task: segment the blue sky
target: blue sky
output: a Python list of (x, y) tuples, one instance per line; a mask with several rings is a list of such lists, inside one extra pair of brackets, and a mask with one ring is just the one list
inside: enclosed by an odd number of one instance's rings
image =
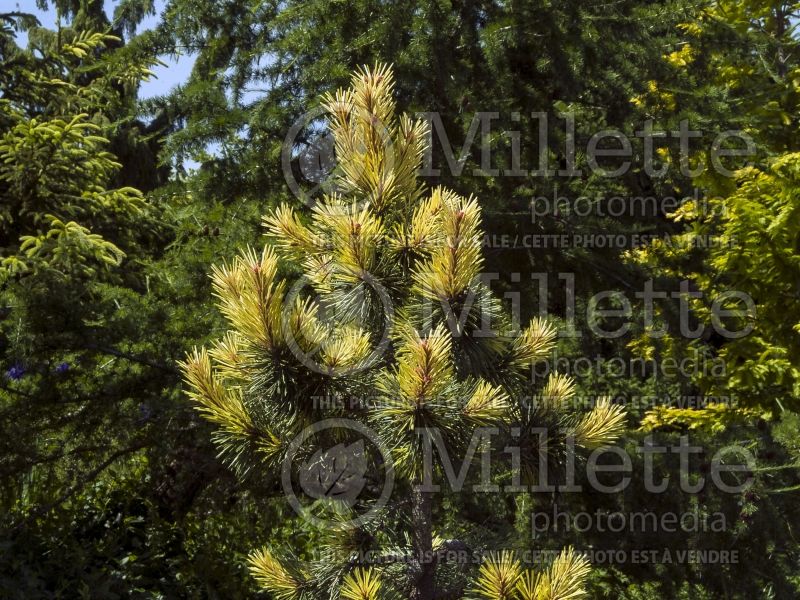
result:
[[(159, 58), (168, 65), (166, 67), (156, 66), (153, 70), (156, 76), (140, 87), (139, 98), (144, 99), (167, 93), (171, 88), (187, 80), (192, 68), (195, 58), (192, 54), (176, 57), (166, 55)], [(44, 11), (37, 8), (35, 0), (11, 0), (14, 10), (35, 14), (43, 26), (49, 28), (55, 28), (56, 22), (56, 14), (54, 9)], [(156, 0), (156, 14), (146, 17), (137, 30), (139, 32), (155, 27), (166, 0)], [(106, 13), (112, 17), (117, 0), (105, 0)], [(27, 44), (27, 35), (21, 31), (18, 35), (18, 44), (23, 46)]]

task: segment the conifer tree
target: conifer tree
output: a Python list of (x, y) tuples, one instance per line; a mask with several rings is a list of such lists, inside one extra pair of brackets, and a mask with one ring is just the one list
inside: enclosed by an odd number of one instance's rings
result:
[[(0, 597), (14, 599), (65, 597), (193, 596), (224, 586), (228, 598), (243, 598), (247, 582), (235, 577), (237, 566), (228, 564), (224, 547), (194, 538), (234, 538), (250, 506), (246, 499), (234, 504), (229, 490), (234, 481), (219, 465), (201, 419), (182, 400), (177, 362), (193, 344), (204, 342), (218, 317), (207, 310), (206, 266), (212, 257), (230, 255), (241, 230), (257, 231), (258, 215), (226, 227), (224, 236), (183, 216), (192, 194), (168, 189), (149, 199), (143, 194), (161, 180), (147, 147), (159, 147), (159, 139), (136, 118), (136, 93), (156, 58), (130, 48), (84, 19), (87, 11), (103, 10), (102, 2), (76, 2), (62, 8), (58, 31), (41, 28), (33, 15), (0, 12), (0, 323)], [(198, 529), (196, 513), (214, 513)], [(180, 443), (170, 443), (170, 430), (181, 433)], [(20, 44), (19, 30), (27, 30), (27, 46)], [(208, 205), (192, 207), (199, 214)], [(213, 493), (204, 493), (213, 480)]]
[[(695, 10), (693, 0), (616, 1), (611, 11), (606, 1), (586, 0), (558, 3), (469, 0), (443, 4), (437, 0), (378, 3), (367, 0), (332, 3), (325, 0), (290, 0), (244, 7), (240, 3), (199, 3), (193, 0), (168, 0), (158, 29), (134, 39), (134, 43), (169, 51), (198, 53), (190, 79), (168, 95), (148, 101), (152, 112), (179, 116), (165, 146), (169, 153), (203, 162), (205, 194), (232, 200), (257, 196), (267, 188), (275, 199), (286, 189), (280, 170), (280, 143), (309, 100), (345, 84), (353, 67), (378, 61), (393, 63), (397, 77), (397, 102), (406, 111), (437, 111), (448, 139), (444, 140), (437, 124), (431, 156), (428, 183), (452, 186), (457, 177), (460, 192), (481, 197), (484, 223), (492, 235), (590, 235), (599, 229), (607, 233), (652, 232), (665, 224), (660, 215), (649, 215), (646, 224), (632, 218), (588, 217), (563, 208), (531, 221), (533, 199), (653, 195), (672, 195), (676, 192), (637, 168), (623, 179), (591, 175), (581, 156), (591, 137), (601, 129), (616, 128), (628, 134), (638, 151), (634, 131), (647, 116), (628, 101), (667, 68), (658, 59), (667, 43), (677, 38), (674, 25)], [(605, 290), (605, 276), (633, 284), (631, 271), (610, 248), (573, 246), (529, 252), (523, 247), (490, 252), (485, 257), (492, 270), (507, 273), (550, 272), (574, 272), (580, 295)], [(575, 114), (578, 167), (589, 177), (534, 174), (536, 170), (555, 170), (565, 168), (567, 141), (563, 113)], [(475, 175), (486, 168), (479, 138), (471, 138), (480, 111), (500, 114), (491, 124), (491, 167), (503, 176)], [(564, 311), (561, 295), (550, 289), (549, 308), (559, 315)], [(517, 166), (512, 165), (512, 132), (522, 132)], [(548, 115), (546, 150), (538, 140), (542, 112)], [(459, 173), (449, 167), (445, 154), (450, 149), (460, 161)], [(205, 150), (208, 143), (220, 147), (213, 157)], [(529, 175), (510, 175), (521, 168)]]
[[(136, 285), (134, 271), (119, 268), (126, 254), (138, 250), (146, 233), (159, 227), (140, 191), (127, 186), (117, 187), (114, 180), (122, 165), (108, 147), (125, 99), (124, 90), (133, 90), (147, 77), (154, 58), (117, 63), (105, 52), (118, 38), (102, 33), (64, 28), (57, 34), (40, 30), (28, 51), (16, 46), (13, 30), (22, 17), (0, 13), (0, 60), (3, 64), (0, 87), (0, 285), (0, 360), (6, 372), (0, 393), (4, 424), (0, 503), (24, 513), (32, 504), (49, 503), (75, 482), (63, 473), (76, 463), (100, 461), (97, 447), (106, 447), (110, 428), (96, 404), (90, 414), (103, 425), (83, 419), (79, 428), (73, 422), (86, 414), (87, 399), (101, 398), (112, 405), (113, 389), (125, 376), (108, 374), (114, 385), (101, 383), (98, 374), (76, 386), (77, 365), (88, 366), (99, 352), (98, 365), (108, 361), (108, 355), (99, 349), (119, 344), (117, 332), (108, 333), (107, 322), (120, 314), (120, 297)], [(26, 489), (28, 503), (14, 502), (21, 489)], [(115, 294), (110, 320), (106, 308)], [(104, 446), (92, 440), (95, 435), (102, 435)], [(124, 279), (132, 285), (113, 288)]]
[[(285, 204), (263, 219), (270, 242), (261, 250), (248, 249), (230, 263), (212, 269), (215, 292), (230, 329), (212, 348), (195, 350), (182, 365), (190, 393), (203, 415), (218, 426), (215, 436), (222, 456), (242, 476), (263, 477), (286, 472), (287, 460), (320, 467), (336, 448), (350, 448), (360, 443), (340, 429), (325, 432), (299, 448), (295, 440), (311, 427), (330, 419), (354, 421), (372, 432), (385, 454), (371, 450), (337, 459), (363, 461), (367, 484), (354, 503), (343, 500), (351, 490), (344, 486), (337, 501), (326, 495), (307, 510), (311, 518), (334, 522), (321, 534), (326, 557), (303, 562), (270, 547), (250, 555), (250, 570), (261, 586), (280, 599), (335, 597), (369, 599), (400, 596), (424, 600), (462, 595), (465, 579), (445, 584), (436, 579), (444, 551), (465, 546), (435, 525), (437, 495), (427, 485), (425, 431), (445, 457), (465, 457), (474, 432), (484, 426), (522, 429), (520, 470), (534, 478), (543, 450), (555, 457), (564, 450), (564, 434), (582, 448), (611, 444), (623, 431), (625, 411), (605, 400), (581, 415), (571, 408), (572, 380), (553, 374), (531, 401), (530, 365), (545, 358), (555, 341), (555, 327), (537, 318), (518, 332), (481, 276), (481, 211), (477, 201), (444, 188), (426, 189), (416, 177), (427, 139), (425, 123), (395, 114), (392, 71), (384, 65), (355, 72), (351, 87), (323, 99), (337, 151), (336, 191), (322, 197), (307, 216)], [(489, 557), (472, 585), (472, 593), (482, 598), (579, 598), (588, 569), (586, 560), (567, 550), (544, 572), (525, 571), (510, 551)], [(384, 507), (371, 479), (395, 477), (394, 492)], [(558, 442), (541, 449), (529, 435), (533, 427), (545, 427)], [(347, 402), (317, 402), (327, 398), (347, 398)], [(356, 513), (373, 517), (353, 520)]]
[[(109, 141), (105, 136), (112, 128), (109, 118), (124, 86), (135, 87), (148, 76), (151, 61), (142, 60), (129, 63), (124, 69), (98, 56), (116, 37), (98, 32), (63, 31), (60, 45), (46, 50), (43, 59), (20, 51), (9, 41), (6, 45), (9, 71), (2, 82), (4, 96), (0, 103), (0, 186), (4, 199), (0, 212), (0, 284), (12, 276), (20, 276), (44, 269), (79, 275), (96, 273), (99, 267), (118, 266), (125, 254), (110, 238), (125, 236), (123, 224), (139, 221), (145, 205), (141, 192), (131, 187), (113, 187), (113, 178), (121, 166), (107, 149)], [(14, 77), (24, 80), (24, 84), (14, 85)], [(19, 65), (29, 66), (30, 70), (19, 69)]]
[[(798, 205), (796, 199), (799, 162), (797, 132), (800, 73), (796, 24), (800, 11), (795, 3), (778, 0), (754, 0), (746, 3), (717, 0), (703, 9), (697, 19), (679, 25), (686, 39), (663, 59), (674, 69), (668, 85), (653, 86), (650, 94), (633, 100), (644, 103), (657, 115), (662, 129), (689, 116), (693, 128), (708, 128), (707, 143), (698, 143), (685, 163), (698, 173), (691, 180), (704, 197), (686, 200), (671, 216), (679, 228), (668, 243), (659, 240), (629, 253), (629, 258), (644, 268), (648, 275), (691, 281), (692, 295), (687, 297), (692, 314), (704, 327), (704, 335), (687, 341), (668, 334), (645, 345), (664, 354), (699, 362), (717, 359), (724, 365), (724, 376), (710, 374), (699, 368), (690, 383), (708, 397), (729, 398), (736, 402), (711, 402), (700, 410), (669, 406), (651, 409), (643, 425), (648, 428), (683, 424), (715, 430), (762, 415), (776, 417), (786, 410), (797, 410), (800, 391), (798, 301)], [(725, 128), (747, 134), (751, 145), (743, 158), (722, 160), (714, 151), (713, 140)]]

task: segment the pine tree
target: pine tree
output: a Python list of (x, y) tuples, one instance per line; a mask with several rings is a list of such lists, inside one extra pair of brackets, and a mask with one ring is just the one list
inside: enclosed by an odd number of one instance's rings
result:
[[(667, 67), (658, 60), (666, 44), (677, 37), (674, 25), (695, 9), (692, 0), (616, 0), (611, 11), (606, 0), (577, 0), (567, 3), (526, 1), (466, 0), (442, 3), (438, 0), (379, 2), (362, 0), (334, 3), (324, 0), (290, 0), (244, 7), (241, 2), (205, 3), (194, 0), (168, 0), (158, 29), (134, 41), (163, 51), (198, 53), (188, 82), (167, 96), (149, 101), (153, 112), (179, 116), (166, 151), (202, 162), (205, 193), (232, 200), (257, 196), (267, 189), (275, 199), (287, 190), (280, 171), (280, 143), (311, 100), (346, 83), (351, 70), (361, 63), (392, 62), (397, 76), (397, 102), (406, 111), (437, 111), (456, 157), (460, 154), (479, 111), (500, 113), (492, 122), (491, 163), (503, 176), (473, 175), (483, 167), (479, 139), (466, 148), (462, 172), (456, 174), (447, 167), (443, 143), (433, 143), (433, 164), (441, 175), (426, 177), (429, 185), (442, 184), (481, 197), (485, 228), (493, 235), (522, 239), (527, 235), (590, 235), (600, 231), (625, 235), (633, 231), (652, 234), (664, 227), (663, 215), (649, 215), (645, 223), (633, 217), (585, 216), (563, 207), (531, 222), (531, 202), (536, 198), (557, 199), (591, 198), (593, 203), (612, 196), (675, 195), (673, 188), (635, 168), (624, 179), (591, 175), (583, 164), (584, 176), (508, 175), (513, 168), (510, 132), (521, 132), (519, 169), (537, 171), (544, 152), (549, 169), (560, 170), (566, 158), (565, 123), (559, 113), (574, 113), (578, 164), (589, 139), (600, 130), (618, 127), (638, 145), (634, 133), (648, 116), (629, 102), (631, 96), (645, 92), (648, 80), (659, 79)], [(496, 249), (485, 256), (492, 271), (522, 273), (522, 282), (529, 281), (528, 273), (575, 272), (578, 290), (587, 294), (605, 289), (607, 277), (633, 286), (631, 271), (619, 258), (619, 249), (573, 245), (534, 252), (522, 247)], [(538, 147), (539, 113), (548, 114), (547, 148)], [(564, 310), (561, 294), (551, 290), (550, 307), (555, 315)], [(209, 143), (219, 147), (212, 157), (206, 149)], [(538, 306), (524, 306), (532, 317)], [(539, 294), (533, 286), (528, 286), (532, 297)]]
[[(700, 338), (686, 341), (669, 334), (647, 344), (680, 359), (693, 356), (695, 361), (721, 360), (725, 366), (725, 377), (713, 376), (699, 368), (690, 383), (709, 397), (736, 399), (730, 403), (711, 403), (701, 410), (662, 406), (651, 411), (644, 423), (647, 428), (685, 424), (714, 430), (762, 415), (777, 417), (785, 410), (796, 410), (800, 399), (800, 326), (797, 319), (799, 266), (797, 185), (799, 156), (797, 134), (800, 66), (795, 28), (800, 12), (796, 4), (780, 0), (714, 1), (703, 9), (696, 20), (679, 25), (686, 39), (663, 59), (674, 69), (667, 81), (636, 101), (647, 103), (659, 119), (662, 130), (681, 119), (690, 118), (694, 128), (705, 128), (711, 134), (735, 128), (749, 135), (758, 153), (727, 164), (723, 171), (712, 162), (710, 135), (707, 144), (698, 143), (687, 160), (698, 173), (691, 181), (704, 197), (687, 201), (670, 216), (679, 228), (669, 244), (660, 240), (630, 253), (630, 259), (647, 269), (648, 276), (688, 280), (697, 297), (690, 300), (692, 314), (709, 332)], [(715, 320), (731, 331), (746, 335), (720, 335)]]
[[(356, 71), (350, 88), (324, 98), (337, 153), (336, 190), (318, 200), (307, 216), (285, 204), (263, 219), (270, 242), (261, 250), (248, 249), (230, 263), (212, 269), (215, 293), (230, 329), (213, 347), (195, 350), (182, 365), (190, 394), (205, 418), (217, 425), (215, 437), (221, 454), (241, 477), (278, 477), (289, 459), (320, 467), (329, 448), (359, 443), (341, 431), (320, 435), (298, 449), (294, 441), (308, 427), (328, 419), (356, 421), (373, 432), (389, 459), (382, 462), (374, 450), (363, 454), (368, 478), (392, 473), (397, 483), (388, 505), (381, 508), (377, 492), (368, 484), (355, 503), (320, 501), (310, 506), (309, 515), (343, 523), (320, 534), (328, 555), (319, 560), (300, 560), (270, 547), (251, 553), (249, 567), (261, 586), (282, 599), (332, 597), (374, 599), (397, 593), (421, 600), (458, 594), (466, 585), (464, 578), (447, 588), (436, 578), (443, 565), (439, 553), (465, 545), (433, 524), (442, 508), (425, 480), (423, 432), (434, 432), (449, 457), (463, 457), (475, 431), (486, 426), (522, 429), (521, 471), (535, 478), (542, 450), (527, 435), (535, 425), (551, 432), (550, 459), (563, 455), (565, 433), (581, 448), (611, 444), (623, 431), (625, 411), (603, 400), (585, 414), (575, 411), (570, 402), (575, 384), (567, 377), (553, 374), (539, 390), (530, 383), (531, 364), (544, 359), (555, 343), (556, 329), (538, 318), (516, 333), (501, 303), (482, 280), (481, 211), (476, 198), (464, 198), (442, 186), (429, 191), (416, 177), (426, 146), (426, 124), (395, 113), (393, 72), (384, 66)], [(482, 598), (579, 598), (588, 569), (586, 561), (568, 550), (545, 572), (525, 571), (510, 552), (487, 559), (472, 588)], [(352, 515), (371, 510), (375, 518), (351, 522)], [(319, 403), (326, 398), (345, 398), (347, 402)], [(378, 561), (363, 560), (366, 550)]]

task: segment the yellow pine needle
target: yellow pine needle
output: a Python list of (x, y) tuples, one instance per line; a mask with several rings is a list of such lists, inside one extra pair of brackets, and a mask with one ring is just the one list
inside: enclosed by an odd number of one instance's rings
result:
[(611, 403), (608, 398), (601, 398), (593, 409), (583, 417), (575, 428), (574, 433), (576, 444), (588, 448), (594, 448), (606, 446), (616, 441), (624, 432), (625, 428), (626, 412), (624, 407)]
[(198, 410), (202, 413), (206, 419), (221, 426), (233, 434), (241, 436), (249, 435), (254, 429), (252, 419), (245, 409), (240, 397), (234, 390), (226, 389), (214, 374), (208, 352), (204, 349), (194, 349), (185, 362), (178, 363), (184, 374), (185, 380), (189, 387), (189, 395), (199, 406)]
[(330, 292), (335, 279), (334, 275), (337, 267), (331, 254), (325, 253), (326, 254), (310, 255), (303, 260), (302, 265), (305, 275), (316, 290), (320, 293)]
[(441, 194), (434, 193), (430, 198), (426, 200), (416, 208), (412, 217), (409, 243), (412, 248), (430, 251), (443, 243), (441, 227), (439, 225), (439, 217), (442, 210)]
[(371, 69), (363, 67), (353, 75), (351, 89), (338, 91), (324, 98), (323, 105), (330, 117), (330, 129), (334, 136), (338, 167), (337, 181), (345, 194), (358, 193), (376, 211), (380, 212), (393, 205), (404, 192), (408, 195), (417, 189), (414, 166), (425, 147), (421, 133), (425, 131), (421, 126), (407, 126), (399, 132), (395, 123), (395, 102), (392, 95), (394, 84), (393, 75), (388, 65), (377, 65)]
[(288, 571), (285, 566), (266, 549), (251, 552), (248, 558), (248, 566), (251, 574), (262, 588), (270, 592), (276, 600), (297, 600), (301, 597), (302, 589), (302, 582)]
[(343, 581), (343, 585), (340, 591), (340, 598), (350, 600), (377, 600), (381, 585), (380, 577), (371, 569), (357, 568), (347, 576)]
[(511, 551), (503, 551), (499, 554), (493, 554), (485, 561), (481, 565), (473, 592), (481, 598), (489, 600), (513, 600), (518, 581), (521, 575), (521, 567), (519, 562)]
[(302, 224), (294, 210), (288, 204), (281, 204), (272, 214), (263, 217), (262, 223), (267, 230), (268, 237), (273, 240), (276, 246), (289, 258), (302, 258), (308, 253), (314, 253), (322, 250), (322, 242), (309, 228)]
[(284, 325), (283, 335), (289, 336), (292, 342), (303, 352), (312, 353), (319, 349), (330, 336), (329, 329), (322, 324), (318, 317), (318, 306), (312, 299), (296, 297), (290, 314)]
[(563, 412), (569, 408), (569, 403), (574, 395), (575, 384), (573, 379), (566, 375), (558, 373), (551, 373), (544, 387), (541, 392), (540, 403), (541, 407), (546, 411), (558, 413)]
[(398, 366), (396, 378), (403, 396), (419, 405), (423, 405), (427, 400), (436, 399), (443, 389), (453, 381), (454, 374), (451, 356), (451, 339), (442, 323), (426, 338), (421, 338), (416, 331), (406, 331), (401, 345), (396, 354)]
[(542, 600), (538, 594), (542, 591), (541, 581), (544, 575), (528, 568), (520, 577), (517, 582), (516, 589), (517, 594), (521, 600)]
[(464, 406), (463, 411), (464, 415), (475, 424), (481, 426), (485, 426), (502, 420), (507, 416), (510, 406), (508, 395), (499, 387), (494, 386), (484, 381), (480, 381), (472, 395)]
[(586, 597), (585, 584), (590, 572), (590, 566), (588, 560), (577, 553), (571, 547), (562, 551), (548, 570), (538, 581), (536, 600), (578, 600)]
[(188, 394), (198, 405), (198, 409), (205, 419), (221, 427), (221, 436), (223, 440), (234, 438), (254, 442), (257, 448), (270, 457), (280, 448), (280, 440), (271, 433), (259, 430), (253, 422), (243, 403), (240, 388), (233, 386), (226, 387), (214, 374), (208, 352), (204, 349), (194, 349), (184, 362), (180, 362), (179, 366), (183, 372), (185, 381), (189, 388)]
[(235, 330), (250, 341), (266, 349), (270, 349), (282, 343), (281, 327), (285, 282), (274, 284), (277, 271), (277, 258), (271, 247), (265, 247), (260, 256), (250, 247), (230, 265), (214, 266), (212, 270), (212, 281), (215, 295), (219, 300), (220, 309)]
[(368, 206), (361, 208), (354, 206), (343, 212), (341, 207), (325, 203), (315, 206), (314, 226), (323, 232), (328, 241), (327, 250), (334, 260), (336, 267), (331, 273), (335, 276), (345, 274), (361, 279), (365, 274), (373, 271), (378, 253), (386, 235), (382, 221)]
[(416, 174), (422, 166), (423, 157), (428, 147), (429, 135), (429, 123), (425, 120), (413, 120), (407, 115), (401, 115), (399, 122), (392, 155), (396, 184), (399, 193), (409, 204), (418, 200), (424, 189), (424, 183), (417, 180)]
[(392, 247), (396, 251), (412, 250), (419, 254), (429, 254), (435, 248), (443, 244), (442, 229), (439, 222), (439, 213), (441, 209), (441, 195), (435, 194), (420, 203), (413, 212), (410, 224), (404, 223), (395, 224), (390, 241)]
[(421, 264), (414, 274), (416, 292), (425, 297), (434, 300), (454, 299), (467, 290), (477, 280), (484, 262), (481, 251), (482, 239), (480, 227), (480, 210), (474, 197), (467, 200), (448, 190), (437, 188), (432, 195), (432, 204), (440, 203), (441, 207), (438, 220), (441, 230), (440, 243), (434, 244), (430, 252), (430, 257)]
[(322, 363), (331, 370), (352, 368), (358, 365), (368, 357), (372, 349), (369, 332), (354, 326), (343, 326), (338, 328), (331, 340), (323, 344)]
[(362, 65), (353, 75), (351, 81), (353, 92), (353, 101), (356, 106), (368, 114), (373, 115), (382, 123), (387, 124), (394, 122), (394, 115), (395, 103), (393, 98), (394, 88), (394, 76), (389, 64), (377, 64), (372, 68)]
[(245, 369), (246, 359), (242, 349), (242, 345), (236, 333), (232, 331), (227, 331), (222, 339), (216, 342), (209, 351), (210, 355), (217, 367), (217, 370), (221, 379), (240, 379), (245, 376)]
[(514, 341), (511, 351), (511, 362), (514, 367), (521, 370), (528, 369), (532, 363), (544, 359), (555, 345), (557, 332), (554, 326), (543, 319), (535, 318), (523, 332)]

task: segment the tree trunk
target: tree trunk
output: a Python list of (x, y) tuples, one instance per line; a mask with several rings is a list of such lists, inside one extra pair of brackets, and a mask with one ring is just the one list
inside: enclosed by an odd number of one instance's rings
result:
[(432, 493), (416, 490), (412, 490), (412, 528), (414, 559), (414, 570), (412, 582), (411, 600), (433, 600), (435, 591), (435, 577), (436, 563), (433, 555), (432, 542)]

